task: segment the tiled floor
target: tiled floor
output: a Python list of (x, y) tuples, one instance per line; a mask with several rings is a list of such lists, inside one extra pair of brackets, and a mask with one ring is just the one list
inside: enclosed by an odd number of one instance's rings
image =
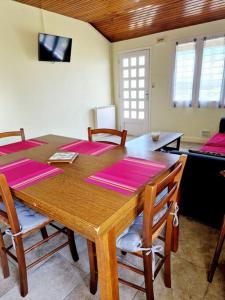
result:
[[(218, 267), (212, 284), (207, 283), (207, 269), (215, 248), (218, 231), (181, 216), (180, 244), (178, 253), (172, 255), (172, 289), (165, 288), (163, 281), (163, 272), (159, 273), (154, 283), (155, 298), (160, 300), (207, 299), (220, 300), (225, 300), (225, 274), (222, 270), (222, 264)], [(99, 298), (99, 294), (92, 296), (89, 292), (89, 271), (87, 255), (86, 241), (81, 237), (76, 234), (76, 241), (80, 259), (77, 263), (73, 262), (68, 248), (65, 248), (42, 264), (29, 272), (29, 293), (25, 299), (33, 300), (63, 300), (76, 300), (81, 299), (90, 300)], [(18, 283), (17, 267), (14, 263), (10, 262), (11, 277), (5, 280), (0, 273), (0, 299), (5, 300), (11, 300), (24, 299), (20, 297)], [(123, 300), (128, 300), (132, 299), (137, 300), (146, 299), (144, 294), (126, 286), (120, 286), (120, 298)], [(140, 284), (144, 284), (142, 277), (128, 271), (122, 270), (120, 274)], [(134, 260), (132, 255), (132, 264), (140, 265), (139, 257)], [(225, 259), (225, 248), (220, 259), (221, 262)], [(40, 239), (41, 235), (38, 233), (31, 239)], [(127, 255), (125, 260), (131, 260), (131, 256)], [(57, 238), (62, 240), (66, 237), (63, 235)], [(34, 258), (34, 254), (27, 259), (29, 260)], [(30, 244), (29, 238), (25, 243)]]

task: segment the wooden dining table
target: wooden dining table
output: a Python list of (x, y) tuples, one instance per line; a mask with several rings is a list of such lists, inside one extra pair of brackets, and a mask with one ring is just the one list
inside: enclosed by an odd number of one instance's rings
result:
[[(21, 190), (12, 190), (12, 193), (27, 205), (46, 215), (78, 233), (87, 239), (95, 242), (97, 255), (98, 271), (100, 290), (100, 298), (106, 300), (115, 299), (119, 299), (116, 250), (116, 238), (135, 218), (143, 210), (143, 191), (144, 187), (139, 188), (133, 195), (129, 196), (85, 182), (85, 178), (99, 171), (128, 156), (131, 156), (165, 163), (166, 167), (157, 177), (170, 170), (179, 159), (179, 155), (151, 151), (146, 142), (143, 145), (139, 140), (134, 148), (134, 140), (129, 148), (129, 141), (124, 149), (119, 146), (99, 156), (95, 156), (80, 154), (73, 164), (60, 163), (54, 166), (64, 169), (64, 172), (56, 176), (41, 181)], [(77, 140), (77, 139), (54, 135), (46, 135), (35, 139), (48, 142), (41, 146), (27, 150), (7, 155), (0, 156), (0, 165), (11, 162), (24, 157), (42, 162), (46, 162), (49, 157), (61, 146)]]

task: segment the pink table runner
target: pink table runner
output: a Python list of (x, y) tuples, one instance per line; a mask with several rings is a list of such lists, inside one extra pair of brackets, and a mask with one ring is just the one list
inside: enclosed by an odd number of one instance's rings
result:
[(45, 144), (47, 144), (47, 142), (40, 141), (33, 139), (29, 140), (27, 140), (14, 143), (9, 144), (2, 146), (0, 146), (0, 156), (25, 150), (39, 146)]
[(103, 170), (85, 179), (86, 182), (90, 183), (112, 190), (119, 192), (126, 195), (130, 195), (147, 182), (152, 178), (165, 169), (166, 165), (157, 162), (140, 159), (132, 157), (128, 157), (124, 159)]
[(104, 143), (96, 142), (91, 142), (83, 140), (80, 141), (77, 141), (64, 146), (60, 147), (60, 150), (63, 150), (77, 152), (82, 154), (97, 155), (101, 154), (118, 146)]
[(65, 171), (64, 170), (39, 162), (31, 160), (31, 159), (24, 158), (14, 162), (0, 166), (0, 173), (2, 173), (6, 176), (9, 186), (12, 188), (19, 190), (34, 184), (42, 180), (61, 173)]

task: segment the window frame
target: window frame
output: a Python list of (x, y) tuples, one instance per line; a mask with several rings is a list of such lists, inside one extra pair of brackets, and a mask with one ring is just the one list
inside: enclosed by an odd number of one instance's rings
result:
[[(223, 76), (220, 99), (219, 102), (215, 101), (211, 103), (209, 101), (205, 106), (201, 106), (199, 101), (200, 89), (201, 80), (202, 66), (204, 46), (204, 40), (214, 39), (222, 37), (225, 37), (224, 33), (219, 34), (204, 36), (199, 36), (195, 38), (191, 37), (191, 38), (182, 39), (173, 43), (172, 53), (171, 74), (170, 91), (170, 95), (171, 103), (173, 107), (181, 107), (186, 108), (193, 107), (204, 108), (208, 107), (221, 108), (225, 108), (225, 65), (224, 63)], [(193, 79), (192, 94), (192, 99), (190, 104), (188, 105), (184, 102), (178, 105), (174, 101), (174, 85), (176, 65), (176, 48), (177, 44), (183, 44), (187, 43), (196, 41), (195, 54), (195, 62)]]

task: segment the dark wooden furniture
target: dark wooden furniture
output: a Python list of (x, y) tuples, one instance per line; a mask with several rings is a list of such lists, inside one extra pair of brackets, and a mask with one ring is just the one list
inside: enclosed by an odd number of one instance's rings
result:
[[(116, 136), (120, 137), (120, 146), (124, 147), (126, 142), (127, 130), (120, 131), (118, 130), (105, 128), (91, 129), (91, 127), (88, 127), (88, 137), (89, 141), (92, 141), (92, 136), (98, 134), (105, 134), (109, 135)], [(101, 142), (118, 145), (118, 144), (114, 142), (106, 141), (101, 140), (100, 142)]]
[(210, 267), (208, 274), (208, 281), (211, 283), (213, 279), (216, 268), (218, 264), (218, 261), (220, 256), (224, 241), (225, 237), (225, 216), (224, 214), (223, 223), (220, 232), (215, 251)]
[(15, 136), (21, 136), (21, 139), (24, 140), (25, 140), (25, 135), (24, 130), (23, 128), (19, 128), (21, 129), (17, 131), (5, 132), (1, 132), (0, 134), (0, 138), (12, 137)]
[[(5, 247), (2, 231), (0, 229), (0, 257), (2, 262), (3, 274), (6, 279), (9, 275), (9, 268), (8, 263), (7, 254), (12, 258), (18, 263), (21, 296), (26, 296), (28, 292), (27, 269), (29, 269), (42, 261), (55, 253), (64, 247), (68, 245), (70, 246), (71, 254), (75, 262), (79, 259), (76, 248), (73, 231), (66, 229), (66, 232), (68, 237), (68, 241), (59, 245), (49, 252), (28, 265), (26, 265), (25, 254), (33, 250), (47, 242), (65, 230), (65, 228), (61, 229), (54, 225), (55, 228), (59, 228), (55, 232), (50, 235), (48, 235), (45, 225), (50, 224), (51, 220), (47, 217), (43, 223), (31, 226), (30, 229), (23, 231), (20, 225), (18, 218), (17, 213), (12, 196), (5, 177), (3, 174), (0, 174), (0, 202), (3, 201), (6, 211), (0, 209), (0, 222), (10, 228), (10, 233), (12, 236), (13, 241), (15, 245), (16, 257), (10, 250), (13, 246)], [(23, 238), (24, 238), (38, 231), (40, 230), (43, 238), (42, 240), (34, 244), (28, 248), (24, 250), (23, 242)], [(32, 221), (32, 214), (30, 218)]]
[[(217, 244), (215, 251), (210, 267), (208, 274), (208, 281), (211, 283), (213, 279), (216, 268), (218, 264), (218, 261), (220, 256), (224, 241), (225, 237), (225, 214), (223, 220), (223, 221), (220, 232)], [(224, 170), (220, 172), (222, 176), (224, 176), (225, 178), (225, 170)]]
[(170, 0), (148, 0), (136, 1), (126, 0), (120, 1), (100, 0), (81, 0), (77, 1), (65, 0), (17, 0), (17, 1), (37, 7), (46, 10), (67, 16), (87, 22), (91, 24), (109, 40), (113, 42), (130, 39), (155, 33), (203, 23), (223, 19), (225, 14), (225, 3), (221, 0), (206, 0), (202, 1), (198, 0), (189, 1), (179, 0), (174, 1)]
[[(115, 300), (119, 299), (118, 284), (116, 249), (116, 237), (128, 227), (136, 217), (143, 209), (143, 188), (138, 189), (132, 196), (126, 196), (116, 192), (95, 186), (84, 181), (85, 178), (127, 156), (135, 156), (140, 158), (158, 161), (165, 164), (165, 170), (156, 176), (159, 177), (171, 170), (179, 159), (179, 155), (157, 152), (152, 152), (142, 144), (139, 149), (127, 146), (125, 147), (117, 147), (99, 156), (90, 156), (80, 154), (73, 164), (63, 164), (59, 167), (64, 169), (64, 173), (58, 175), (47, 179), (29, 187), (19, 190), (12, 190), (13, 194), (20, 199), (27, 205), (42, 213), (67, 227), (77, 232), (89, 240), (95, 242), (97, 255), (98, 273), (100, 288), (100, 299)], [(32, 149), (11, 154), (0, 157), (0, 164), (8, 163), (20, 158), (25, 157), (43, 162), (45, 162), (59, 147), (77, 140), (75, 139), (52, 135), (39, 137), (41, 141), (45, 141), (48, 143)]]
[[(158, 141), (153, 141), (150, 133), (143, 135), (128, 142), (129, 147), (139, 147), (141, 146), (147, 148), (152, 151), (156, 151), (164, 149), (165, 150), (179, 150), (180, 144), (180, 140), (183, 135), (183, 133), (168, 132), (162, 132), (161, 131), (160, 136)], [(176, 146), (174, 147), (168, 147), (169, 143), (170, 144), (174, 142), (176, 142)]]
[[(125, 268), (144, 276), (145, 280), (145, 288), (130, 282), (119, 277), (120, 282), (141, 291), (146, 292), (146, 299), (150, 300), (154, 300), (153, 286), (153, 282), (161, 268), (164, 264), (164, 282), (167, 287), (171, 288), (171, 278), (170, 255), (172, 244), (171, 245), (173, 228), (173, 217), (178, 199), (180, 182), (186, 160), (186, 156), (182, 155), (176, 165), (174, 169), (160, 178), (146, 185), (144, 193), (143, 237), (143, 242), (142, 247), (149, 250), (134, 252), (130, 252), (130, 253), (143, 259), (144, 271), (123, 262), (118, 261), (119, 267)], [(97, 290), (97, 272), (98, 274), (97, 266), (95, 244), (92, 242), (88, 241), (88, 249), (90, 265), (90, 271), (91, 275), (90, 280), (90, 291), (94, 294)], [(156, 253), (160, 258), (160, 262), (154, 273), (152, 267), (153, 262), (152, 257), (152, 252), (149, 253), (150, 249), (154, 248), (154, 242), (159, 238), (164, 228), (166, 228), (163, 240), (164, 240), (164, 255)], [(156, 204), (157, 196), (168, 186), (168, 191), (160, 202)], [(154, 218), (166, 205), (166, 208), (163, 215), (158, 219), (157, 224), (153, 222)]]

